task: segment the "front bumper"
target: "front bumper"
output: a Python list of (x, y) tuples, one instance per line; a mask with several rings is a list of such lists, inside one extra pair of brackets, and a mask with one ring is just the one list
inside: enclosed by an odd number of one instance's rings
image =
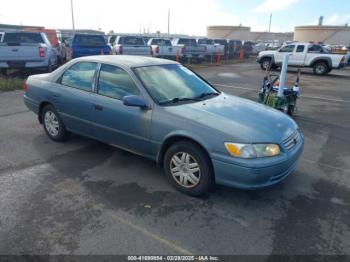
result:
[(215, 180), (217, 184), (244, 189), (256, 189), (271, 186), (280, 182), (286, 178), (292, 173), (296, 166), (303, 149), (304, 143), (304, 139), (302, 138), (298, 145), (295, 146), (291, 151), (282, 153), (280, 156), (276, 157), (260, 159), (243, 160), (242, 163), (237, 162), (237, 158), (233, 161), (226, 157), (221, 157), (213, 156), (212, 159), (215, 175)]

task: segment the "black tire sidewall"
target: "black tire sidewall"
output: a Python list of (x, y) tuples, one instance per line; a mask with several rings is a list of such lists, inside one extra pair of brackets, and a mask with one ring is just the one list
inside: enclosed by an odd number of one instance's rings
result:
[(264, 65), (265, 61), (269, 61), (269, 67), (271, 68), (272, 67), (272, 63), (271, 59), (267, 58), (263, 58), (261, 61), (260, 65), (262, 70), (266, 70), (268, 69), (264, 67)]
[[(42, 111), (42, 113), (41, 117), (43, 125), (45, 132), (50, 138), (51, 139), (58, 142), (61, 142), (66, 140), (68, 135), (68, 132), (67, 132), (65, 127), (59, 116), (59, 115), (55, 109), (52, 105), (46, 105)], [(45, 113), (49, 111), (50, 111), (54, 113), (57, 119), (59, 124), (59, 128), (58, 135), (56, 136), (52, 136), (48, 131), (45, 125)]]
[[(183, 142), (178, 142), (171, 146), (166, 152), (164, 156), (164, 161), (163, 166), (167, 177), (171, 184), (180, 191), (188, 195), (193, 196), (200, 196), (209, 191), (214, 183), (214, 177), (212, 169), (211, 161), (204, 150), (194, 143), (185, 141)], [(195, 158), (199, 165), (201, 172), (201, 177), (198, 185), (192, 188), (186, 188), (178, 184), (174, 179), (171, 173), (170, 168), (170, 163), (172, 156), (179, 152), (186, 152), (190, 154)]]
[[(314, 73), (317, 75), (324, 75), (328, 73), (329, 72), (329, 68), (327, 64), (323, 62), (318, 62), (314, 64)], [(319, 65), (321, 64), (323, 65), (325, 69), (322, 73), (318, 73), (317, 70), (317, 66)]]

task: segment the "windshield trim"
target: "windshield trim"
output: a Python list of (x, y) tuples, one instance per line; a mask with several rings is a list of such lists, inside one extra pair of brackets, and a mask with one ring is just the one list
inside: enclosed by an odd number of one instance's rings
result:
[[(190, 103), (194, 103), (203, 101), (211, 99), (220, 95), (222, 92), (215, 87), (202, 77), (192, 70), (184, 65), (176, 63), (166, 63), (164, 64), (147, 65), (141, 66), (136, 66), (130, 67), (131, 70), (136, 77), (140, 82), (147, 93), (151, 98), (155, 104), (159, 106), (164, 107), (180, 105)], [(206, 97), (201, 100), (196, 100), (179, 101), (178, 103), (170, 104), (172, 103), (167, 104), (163, 104), (156, 99), (149, 91), (143, 80), (141, 78), (136, 70), (136, 69), (140, 68), (158, 66), (166, 66), (169, 65), (179, 65), (184, 67), (189, 70), (204, 82), (214, 89), (218, 94), (217, 96), (210, 96)]]

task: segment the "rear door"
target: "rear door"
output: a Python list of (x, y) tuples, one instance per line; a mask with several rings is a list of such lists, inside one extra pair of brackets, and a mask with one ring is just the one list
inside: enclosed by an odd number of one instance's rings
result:
[(137, 107), (125, 106), (122, 100), (124, 96), (131, 95), (140, 95), (141, 93), (131, 76), (124, 69), (115, 66), (102, 64), (99, 75), (96, 100), (97, 111), (95, 110), (94, 118), (96, 123), (96, 128), (97, 137), (102, 141), (145, 155), (150, 155), (151, 151), (150, 142), (150, 130), (152, 110), (143, 110)]
[(94, 104), (95, 94), (94, 96), (93, 89), (94, 81), (97, 71), (97, 63), (91, 62), (78, 62), (73, 65), (64, 72), (61, 78), (58, 82), (59, 87), (57, 93), (53, 94), (53, 99), (57, 101), (59, 113), (68, 129), (80, 134), (85, 135), (90, 137), (94, 137), (94, 131), (92, 123), (93, 119), (93, 115), (95, 111)]
[(290, 65), (299, 66), (304, 66), (305, 62), (306, 52), (305, 47), (306, 49), (305, 45), (299, 45), (299, 43), (296, 47), (295, 51), (291, 57), (290, 56), (289, 63)]

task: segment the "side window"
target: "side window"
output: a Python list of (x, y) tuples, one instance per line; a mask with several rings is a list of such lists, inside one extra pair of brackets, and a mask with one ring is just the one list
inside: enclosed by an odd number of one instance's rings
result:
[(298, 45), (297, 48), (296, 52), (299, 53), (304, 52), (304, 45)]
[(67, 86), (87, 91), (91, 92), (92, 90), (92, 86), (95, 73), (97, 64), (92, 62), (80, 62), (73, 65), (68, 69), (66, 70), (62, 76), (61, 80), (61, 84)]
[(318, 53), (322, 52), (322, 47), (319, 45), (313, 45), (309, 47), (308, 52), (314, 53)]
[(295, 47), (295, 45), (289, 45), (282, 47), (279, 52), (293, 52)]
[(131, 95), (138, 95), (140, 94), (139, 90), (134, 82), (128, 73), (119, 67), (108, 65), (103, 64), (101, 67), (98, 86), (98, 94), (118, 99), (122, 99), (124, 96)]

